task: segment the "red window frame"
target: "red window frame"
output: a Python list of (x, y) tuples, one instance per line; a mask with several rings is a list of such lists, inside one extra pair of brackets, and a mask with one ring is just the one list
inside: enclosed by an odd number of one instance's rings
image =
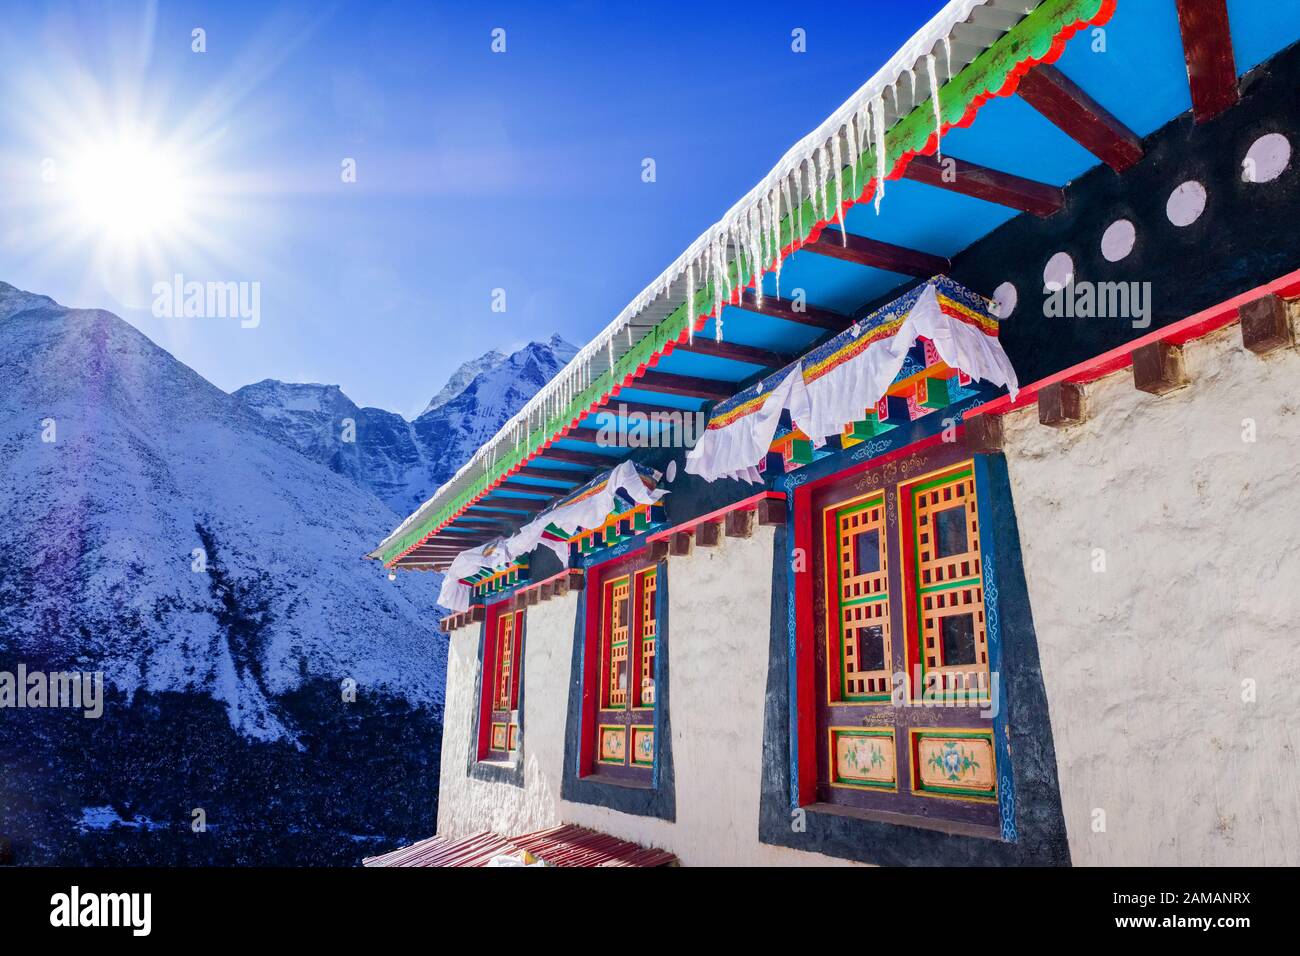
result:
[[(843, 651), (843, 626), (855, 629), (881, 624), (886, 634), (887, 670), (913, 672), (930, 640), (937, 637), (931, 618), (970, 613), (975, 615), (977, 663), (968, 667), (988, 671), (989, 662), (983, 642), (982, 581), (968, 583), (960, 573), (950, 584), (946, 568), (941, 579), (929, 580), (922, 576), (945, 558), (926, 551), (927, 516), (916, 510), (916, 495), (928, 486), (953, 489), (952, 506), (960, 504), (957, 483), (965, 483), (972, 515), (979, 490), (971, 453), (933, 438), (797, 487), (794, 494), (794, 545), (810, 558), (795, 574), (796, 657), (795, 666), (798, 803), (804, 806), (822, 803), (993, 827), (997, 825), (996, 792), (979, 792), (956, 785), (935, 785), (933, 763), (948, 751), (978, 753), (981, 773), (994, 771), (993, 723), (973, 707), (915, 706), (922, 688), (912, 681), (911, 698), (900, 707), (871, 681), (878, 669), (873, 664), (858, 674), (844, 667), (860, 656)], [(881, 574), (888, 574), (888, 615), (857, 619), (856, 606), (881, 599), (879, 583), (841, 562), (846, 574), (829, 574), (848, 552), (844, 536), (875, 532), (877, 525), (850, 519), (857, 505), (888, 508), (882, 535)], [(830, 766), (841, 750), (859, 760), (877, 758), (849, 779)], [(981, 573), (972, 560), (965, 572), (977, 579)], [(972, 521), (968, 529), (982, 537), (985, 531)], [(993, 543), (968, 539), (978, 550)], [(962, 572), (964, 555), (950, 560)], [(930, 505), (947, 510), (949, 498)], [(875, 781), (874, 773), (893, 777)]]
[(511, 610), (509, 600), (490, 606), (485, 622), (477, 748), (477, 760), (512, 761), (518, 750), (519, 728), (518, 695), (523, 660), (524, 610)]
[(582, 740), (580, 775), (643, 785), (653, 780), (657, 723), (656, 651), (661, 636), (658, 631), (657, 594), (662, 571), (644, 549), (632, 556), (587, 571)]

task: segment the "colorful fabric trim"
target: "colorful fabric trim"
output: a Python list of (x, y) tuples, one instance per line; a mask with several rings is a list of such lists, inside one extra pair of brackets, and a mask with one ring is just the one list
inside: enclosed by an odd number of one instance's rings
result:
[(818, 446), (872, 409), (904, 371), (907, 354), (919, 337), (928, 338), (944, 363), (966, 375), (1007, 387), (1013, 396), (1019, 391), (1016, 375), (997, 338), (998, 326), (987, 300), (945, 276), (935, 276), (870, 315), (800, 359), (729, 400), (716, 406), (702, 440), (687, 454), (686, 470), (712, 481), (725, 476), (758, 482), (757, 466), (769, 448), (783, 411), (789, 411), (792, 423)]
[(658, 473), (625, 460), (609, 472), (597, 477), (536, 517), (508, 539), (499, 538), (485, 545), (463, 551), (454, 558), (444, 577), (438, 600), (439, 604), (453, 611), (468, 610), (472, 589), (462, 581), (485, 567), (498, 571), (521, 559), (539, 546), (548, 547), (567, 567), (569, 554), (568, 539), (577, 531), (601, 526), (623, 498), (635, 504), (654, 504), (668, 492), (657, 488)]

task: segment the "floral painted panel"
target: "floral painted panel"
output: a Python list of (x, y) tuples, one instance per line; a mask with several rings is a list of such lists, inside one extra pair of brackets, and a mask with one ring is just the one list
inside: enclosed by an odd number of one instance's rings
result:
[(835, 770), (834, 785), (892, 788), (896, 787), (896, 764), (894, 732), (888, 731), (830, 728), (833, 763)]
[(635, 765), (647, 767), (653, 766), (654, 760), (654, 726), (634, 726), (632, 730), (633, 736), (633, 748), (632, 761)]
[(503, 723), (493, 723), (491, 729), (491, 749), (501, 751), (508, 750), (508, 736), (507, 725)]
[(994, 794), (996, 778), (993, 745), (991, 735), (951, 735), (923, 733), (918, 735), (915, 750), (917, 790), (963, 795)]
[(600, 743), (599, 760), (603, 763), (626, 764), (626, 728), (620, 725), (601, 725), (599, 729), (600, 735)]

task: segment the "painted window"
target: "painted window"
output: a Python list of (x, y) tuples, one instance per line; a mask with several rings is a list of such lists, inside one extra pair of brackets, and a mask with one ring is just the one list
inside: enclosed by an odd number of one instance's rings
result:
[(990, 653), (986, 620), (979, 495), (975, 463), (948, 451), (828, 479), (811, 492), (814, 562), (813, 625), (815, 642), (817, 800), (839, 805), (989, 826), (998, 825), (996, 759), (991, 711)]
[(652, 779), (655, 758), (656, 702), (656, 646), (658, 638), (658, 567), (648, 561), (635, 559), (614, 563), (607, 570), (591, 572), (589, 599), (594, 601), (594, 638), (587, 646), (599, 656), (596, 672), (597, 697), (590, 725), (593, 738), (592, 759), (587, 772), (617, 780), (644, 784)]
[(519, 689), (523, 658), (522, 645), (524, 626), (524, 611), (511, 610), (509, 600), (492, 606), (489, 610), (484, 638), (482, 693), (479, 728), (478, 755), (480, 760), (512, 760), (519, 749)]

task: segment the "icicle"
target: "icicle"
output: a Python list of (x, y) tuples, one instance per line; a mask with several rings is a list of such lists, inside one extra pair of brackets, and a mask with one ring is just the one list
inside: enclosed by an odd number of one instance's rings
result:
[[(796, 212), (796, 207), (792, 201), (790, 187), (790, 178), (788, 175), (783, 183), (784, 200), (791, 223), (792, 235), (791, 248), (797, 248), (802, 241), (802, 233), (797, 231), (795, 222)], [(778, 213), (780, 204), (778, 200)], [(778, 245), (780, 241), (778, 236)]]
[(796, 183), (796, 189), (798, 228), (798, 238), (801, 246), (806, 235), (804, 228), (803, 217), (803, 208), (805, 200), (803, 193), (803, 168), (806, 163), (805, 159), (797, 169), (798, 177)]
[(849, 153), (849, 160), (851, 164), (851, 199), (856, 200), (859, 194), (857, 183), (857, 168), (859, 155), (857, 129), (857, 113), (851, 115), (845, 126), (845, 131)]
[(725, 231), (720, 234), (715, 253), (716, 261), (715, 302), (715, 315), (720, 318), (727, 291), (729, 279), (727, 267), (727, 255), (730, 242), (729, 237)]
[(873, 137), (875, 141), (876, 155), (876, 188), (874, 200), (875, 211), (878, 215), (885, 190), (886, 160), (886, 144), (884, 124), (884, 108), (883, 97), (878, 97), (872, 102), (873, 124)]
[(774, 270), (775, 293), (778, 300), (780, 299), (780, 279), (782, 263), (782, 251), (780, 230), (781, 216), (781, 197), (779, 189), (774, 188), (769, 196), (769, 213), (773, 230)]
[(835, 217), (840, 226), (843, 245), (847, 246), (847, 234), (844, 229), (843, 214), (842, 175), (842, 155), (839, 136), (837, 133), (832, 142), (832, 161), (834, 168), (836, 196), (835, 209)]
[(947, 77), (950, 82), (953, 78), (952, 62), (951, 51), (951, 44), (949, 35), (944, 35), (942, 39), (945, 50)]
[(686, 294), (688, 343), (693, 343), (693, 335), (696, 318), (694, 303), (695, 299), (694, 266), (694, 258), (687, 265), (687, 287)]
[(613, 336), (612, 335), (607, 338), (607, 357), (609, 370), (612, 376), (614, 365)]
[(916, 99), (916, 75), (913, 67), (908, 67), (907, 72), (909, 79), (909, 111), (915, 107)]
[(936, 60), (933, 54), (927, 54), (926, 59), (927, 74), (931, 89), (931, 97), (935, 121), (936, 155), (941, 161), (942, 158), (941, 144), (942, 128), (942, 117), (939, 88), (937, 77)]
[(824, 171), (824, 148), (820, 147), (813, 152), (814, 166), (814, 182), (813, 186), (814, 206), (814, 212), (818, 223), (827, 218), (823, 210), (825, 176)]

